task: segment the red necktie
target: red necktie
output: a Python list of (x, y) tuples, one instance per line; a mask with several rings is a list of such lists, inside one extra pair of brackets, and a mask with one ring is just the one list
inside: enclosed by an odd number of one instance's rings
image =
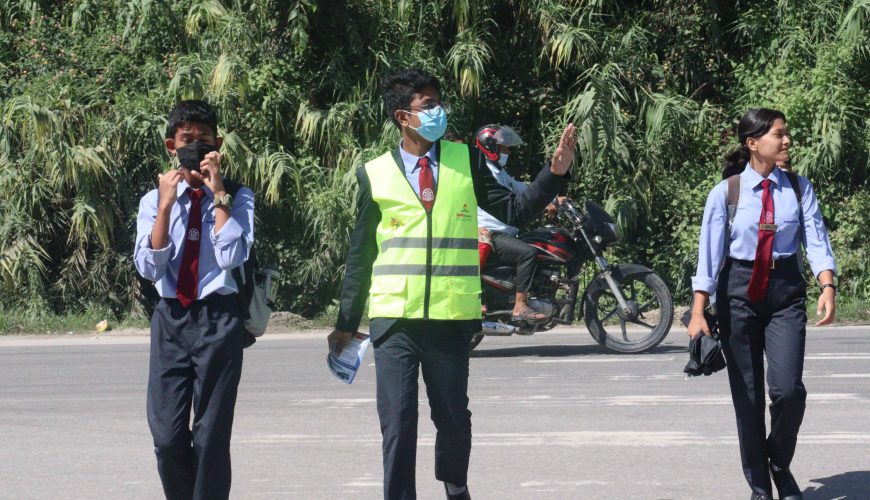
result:
[(748, 297), (751, 302), (758, 302), (766, 296), (772, 259), (772, 251), (774, 236), (776, 228), (774, 224), (774, 208), (769, 179), (764, 179), (762, 183), (763, 190), (762, 197), (762, 210), (759, 225), (758, 241), (752, 275), (748, 287)]
[(188, 308), (197, 297), (198, 285), (198, 266), (202, 223), (201, 206), (201, 201), (204, 194), (202, 189), (188, 190), (191, 202), (181, 264), (179, 270), (176, 293), (178, 299), (184, 308)]
[(420, 169), (419, 180), (420, 198), (424, 207), (427, 211), (431, 211), (433, 205), (435, 200), (435, 194), (434, 179), (431, 167), (430, 167), (428, 157), (424, 156), (418, 160), (417, 165)]

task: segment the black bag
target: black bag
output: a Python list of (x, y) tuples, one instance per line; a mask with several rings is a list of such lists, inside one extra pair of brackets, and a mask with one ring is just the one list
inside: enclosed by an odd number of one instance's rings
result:
[[(725, 368), (727, 364), (719, 342), (718, 327), (715, 314), (709, 310), (704, 310), (704, 316), (710, 330), (711, 336), (700, 334), (690, 341), (689, 346), (690, 359), (683, 371), (689, 376), (710, 375)], [(683, 315), (681, 321), (687, 328), (691, 317), (691, 309)]]

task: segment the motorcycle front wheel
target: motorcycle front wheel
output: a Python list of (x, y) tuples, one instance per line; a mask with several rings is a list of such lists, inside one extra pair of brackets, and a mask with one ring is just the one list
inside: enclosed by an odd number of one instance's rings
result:
[(634, 264), (621, 264), (611, 268), (612, 275), (628, 306), (628, 312), (621, 309), (603, 274), (597, 276), (588, 287), (583, 297), (583, 314), (586, 325), (594, 339), (608, 351), (620, 353), (640, 353), (651, 350), (662, 342), (669, 332), (674, 314), (672, 297), (666, 285), (661, 278), (650, 269)]

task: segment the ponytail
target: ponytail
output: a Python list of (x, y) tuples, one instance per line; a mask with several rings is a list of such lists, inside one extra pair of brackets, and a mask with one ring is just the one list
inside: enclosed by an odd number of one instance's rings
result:
[(750, 152), (747, 146), (744, 144), (739, 147), (726, 156), (725, 163), (722, 174), (722, 179), (726, 179), (734, 175), (740, 174), (744, 169), (746, 164), (750, 159)]

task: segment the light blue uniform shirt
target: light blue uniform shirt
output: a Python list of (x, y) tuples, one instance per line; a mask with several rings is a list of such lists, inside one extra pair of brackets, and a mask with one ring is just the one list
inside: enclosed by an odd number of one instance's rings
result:
[[(219, 233), (215, 234), (215, 209), (213, 203), (213, 194), (207, 186), (203, 185), (204, 196), (202, 200), (202, 233), (209, 236), (201, 238), (198, 268), (198, 290), (197, 299), (202, 299), (213, 293), (226, 295), (238, 292), (231, 271), (247, 259), (254, 240), (254, 194), (249, 188), (241, 188), (233, 199), (231, 216), (221, 229)], [(137, 220), (137, 234), (134, 252), (134, 261), (137, 269), (143, 277), (154, 282), (159, 295), (164, 298), (176, 298), (177, 277), (182, 258), (189, 214), (192, 200), (187, 192), (188, 184), (182, 180), (177, 187), (177, 201), (172, 209), (169, 224), (169, 243), (165, 248), (154, 250), (151, 245), (151, 234), (157, 214), (158, 202), (158, 190), (154, 189), (141, 198)]]
[[(770, 187), (773, 199), (776, 230), (773, 243), (773, 259), (778, 260), (795, 254), (799, 252), (800, 210), (803, 210), (805, 227), (804, 239), (807, 258), (816, 277), (824, 270), (836, 271), (835, 259), (815, 193), (809, 181), (802, 176), (798, 176), (802, 197), (802, 207), (798, 206), (797, 200), (787, 176), (778, 168), (774, 168), (768, 178), (772, 181)], [(713, 294), (716, 290), (719, 271), (724, 258), (725, 244), (724, 240), (728, 217), (727, 210), (727, 180), (723, 180), (711, 190), (706, 202), (701, 228), (698, 261), (696, 275), (692, 277), (693, 290)], [(758, 239), (758, 228), (762, 206), (763, 178), (748, 163), (741, 175), (741, 193), (729, 236), (728, 253), (733, 259), (754, 261)]]
[[(507, 171), (494, 162), (487, 159), (486, 163), (492, 174), (498, 183), (516, 194), (520, 194), (529, 188), (526, 184), (513, 178)], [(520, 233), (518, 228), (504, 223), (478, 206), (478, 226), (485, 228), (491, 231), (499, 231), (515, 237)]]
[[(419, 182), (419, 175), (420, 171), (417, 167), (417, 162), (421, 157), (416, 156), (404, 150), (400, 141), (399, 149), (403, 164), (406, 177), (419, 198), (420, 193)], [(429, 160), (429, 164), (432, 171), (437, 193), (438, 165), (438, 161), (436, 153), (437, 143), (433, 143), (425, 155)], [(377, 182), (377, 179), (370, 179), (370, 182)]]

